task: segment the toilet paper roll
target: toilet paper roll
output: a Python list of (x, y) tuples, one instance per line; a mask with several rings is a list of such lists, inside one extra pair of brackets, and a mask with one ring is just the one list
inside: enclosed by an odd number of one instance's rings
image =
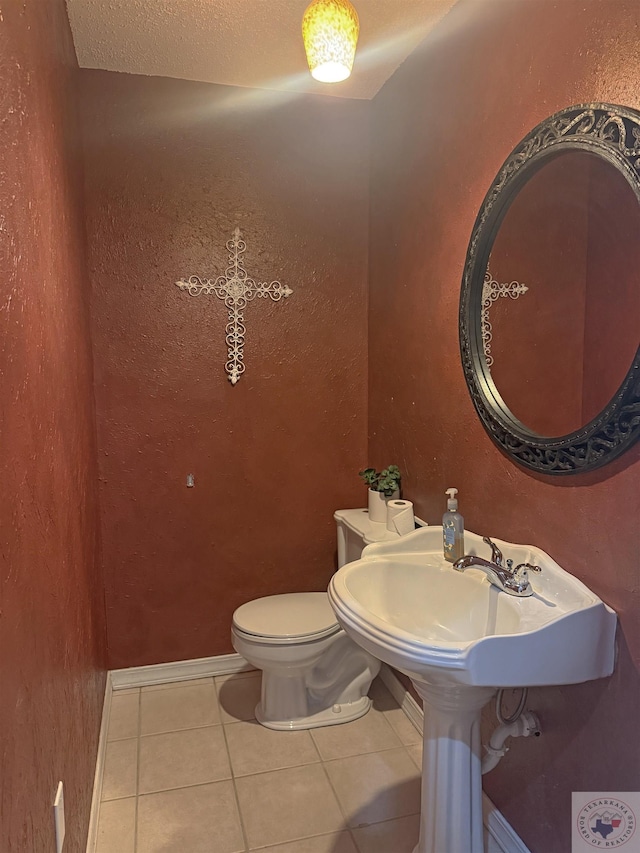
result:
[(415, 522), (412, 502), (404, 500), (392, 500), (387, 503), (387, 515), (386, 526), (387, 530), (403, 535), (413, 531), (415, 528)]

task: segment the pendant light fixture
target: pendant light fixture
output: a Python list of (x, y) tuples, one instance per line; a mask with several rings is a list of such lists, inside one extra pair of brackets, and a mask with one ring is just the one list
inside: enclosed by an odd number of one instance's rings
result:
[(350, 0), (313, 0), (304, 13), (302, 24), (302, 35), (311, 75), (320, 82), (330, 83), (341, 82), (350, 76), (354, 60), (359, 30), (359, 22), (357, 13)]

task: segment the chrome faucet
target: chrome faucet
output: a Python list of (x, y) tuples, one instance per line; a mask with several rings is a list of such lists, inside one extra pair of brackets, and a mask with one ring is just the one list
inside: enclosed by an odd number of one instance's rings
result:
[(508, 559), (503, 567), (503, 555), (500, 549), (487, 536), (482, 540), (491, 547), (492, 554), (491, 562), (475, 555), (468, 555), (458, 559), (453, 564), (453, 568), (461, 572), (472, 567), (479, 568), (484, 571), (492, 584), (511, 595), (522, 597), (531, 596), (533, 592), (528, 575), (528, 571), (541, 572), (541, 567), (528, 563), (522, 563), (513, 568), (513, 561)]

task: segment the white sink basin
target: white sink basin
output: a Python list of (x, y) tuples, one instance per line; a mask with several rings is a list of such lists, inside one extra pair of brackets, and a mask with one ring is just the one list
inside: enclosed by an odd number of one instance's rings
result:
[[(491, 687), (571, 684), (610, 675), (614, 665), (615, 613), (577, 579), (563, 570), (545, 553), (536, 548), (494, 540), (507, 559), (538, 564), (543, 572), (529, 576), (535, 594), (524, 598), (513, 597), (493, 586), (481, 569), (471, 568), (460, 574), (442, 556), (442, 527), (426, 527), (395, 541), (366, 547), (362, 559), (344, 566), (334, 575), (329, 588), (329, 597), (342, 627), (354, 640), (377, 657), (414, 678)], [(464, 552), (489, 559), (492, 553), (479, 536), (466, 531)]]
[[(480, 717), (482, 708), (500, 687), (521, 687), (576, 683), (610, 675), (614, 669), (616, 614), (585, 586), (539, 549), (495, 540), (506, 559), (541, 566), (541, 574), (530, 574), (532, 596), (515, 597), (491, 585), (484, 571), (473, 567), (460, 574), (442, 557), (442, 527), (425, 527), (395, 541), (369, 545), (360, 560), (344, 565), (333, 577), (327, 592), (339, 622), (352, 639), (376, 657), (410, 676), (424, 703), (423, 772), (420, 837), (414, 853), (483, 853)], [(465, 553), (489, 559), (492, 551), (478, 535), (465, 531)]]

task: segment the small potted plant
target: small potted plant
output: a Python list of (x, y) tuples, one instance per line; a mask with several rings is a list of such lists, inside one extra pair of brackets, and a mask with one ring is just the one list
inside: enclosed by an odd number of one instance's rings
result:
[(399, 498), (401, 474), (397, 465), (391, 465), (379, 472), (374, 468), (367, 468), (359, 472), (359, 475), (369, 487), (368, 496), (368, 502), (369, 520), (375, 522), (386, 523), (387, 504), (389, 500)]

